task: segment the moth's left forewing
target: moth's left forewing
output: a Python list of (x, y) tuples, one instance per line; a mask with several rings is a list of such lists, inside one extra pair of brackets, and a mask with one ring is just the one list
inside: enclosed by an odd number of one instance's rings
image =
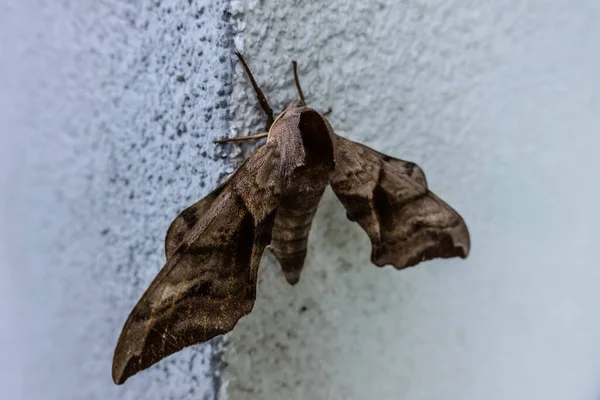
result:
[(276, 175), (278, 161), (276, 154), (278, 150), (274, 144), (268, 143), (247, 159), (244, 163), (219, 190), (210, 194), (210, 201), (200, 201), (198, 207), (191, 206), (183, 213), (193, 213), (194, 217), (179, 215), (167, 236), (167, 262), (145, 292), (134, 308), (126, 321), (116, 347), (113, 362), (113, 378), (116, 383), (121, 384), (130, 376), (149, 367), (163, 358), (188, 346), (206, 341), (233, 328), (239, 319), (251, 311), (256, 297), (256, 282), (259, 263), (265, 248), (270, 242), (279, 193), (278, 181)]
[(167, 260), (171, 257), (183, 241), (186, 235), (196, 226), (198, 222), (209, 210), (223, 187), (219, 187), (197, 202), (183, 210), (172, 222), (169, 227), (165, 239), (165, 253)]
[(372, 244), (372, 262), (379, 266), (391, 264), (399, 269), (415, 265), (422, 261), (435, 258), (467, 257), (470, 246), (469, 233), (463, 220), (460, 215), (428, 189), (424, 173), (416, 164), (396, 159), (336, 135), (336, 168), (331, 181), (331, 185), (336, 195), (346, 209), (348, 218), (359, 223), (369, 236)]

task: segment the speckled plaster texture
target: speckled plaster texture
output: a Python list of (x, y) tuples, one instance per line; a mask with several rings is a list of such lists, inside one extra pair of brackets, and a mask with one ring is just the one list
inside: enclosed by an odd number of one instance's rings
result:
[[(600, 5), (596, 0), (580, 1), (504, 0), (484, 2), (456, 0), (306, 1), (244, 1), (231, 1), (238, 49), (243, 52), (272, 105), (278, 110), (295, 96), (290, 61), (296, 58), (308, 103), (316, 109), (334, 108), (330, 120), (337, 133), (397, 157), (417, 162), (426, 171), (430, 187), (462, 213), (472, 233), (472, 253), (467, 260), (432, 261), (402, 272), (369, 264), (369, 240), (357, 225), (346, 220), (344, 210), (329, 190), (323, 198), (310, 235), (308, 259), (299, 285), (288, 286), (271, 255), (264, 256), (259, 278), (258, 298), (252, 313), (241, 320), (229, 337), (223, 391), (229, 399), (588, 399), (600, 397), (600, 324), (597, 317), (600, 306), (600, 273), (592, 235), (598, 223), (600, 121), (600, 56), (598, 52)], [(232, 103), (232, 134), (243, 135), (260, 131), (265, 121), (239, 65), (235, 69)]]
[(0, 5), (0, 114), (2, 146), (2, 223), (0, 227), (2, 275), (2, 346), (2, 399), (212, 399), (219, 385), (218, 369), (210, 356), (219, 342), (187, 349), (117, 387), (111, 380), (112, 353), (125, 318), (164, 262), (164, 235), (169, 223), (179, 210), (208, 193), (234, 165), (231, 149), (212, 145), (212, 140), (228, 134), (232, 63), (232, 34), (228, 1), (217, 0), (107, 1), (8, 1)]

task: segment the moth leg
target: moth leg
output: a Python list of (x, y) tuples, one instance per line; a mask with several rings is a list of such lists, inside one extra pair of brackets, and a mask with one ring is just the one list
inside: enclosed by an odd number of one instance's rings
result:
[(306, 105), (304, 96), (299, 80), (297, 70), (297, 63), (294, 59), (292, 62), (295, 84), (299, 95), (302, 105)]
[(330, 106), (327, 110), (327, 111), (320, 113), (322, 116), (327, 116), (331, 114), (333, 110), (332, 109)]
[(239, 59), (243, 66), (243, 67), (247, 74), (255, 91), (260, 105), (263, 110), (267, 116), (267, 131), (269, 130), (274, 121), (273, 111), (260, 87), (257, 84), (248, 66), (243, 57), (240, 53), (236, 51), (235, 53)]
[(217, 140), (214, 141), (215, 144), (221, 144), (229, 142), (238, 141), (249, 140), (260, 139), (268, 136), (268, 132), (263, 132), (265, 133), (254, 134), (256, 135), (244, 136), (240, 137), (228, 138)]

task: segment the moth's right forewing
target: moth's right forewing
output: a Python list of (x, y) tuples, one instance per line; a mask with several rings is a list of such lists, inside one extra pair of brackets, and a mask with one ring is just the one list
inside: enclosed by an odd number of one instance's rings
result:
[(259, 263), (264, 250), (270, 241), (280, 190), (277, 175), (278, 149), (274, 143), (267, 143), (243, 163), (218, 192), (210, 193), (210, 201), (203, 200), (187, 209), (184, 213), (193, 213), (194, 224), (189, 224), (191, 217), (179, 215), (166, 238), (175, 240), (175, 233), (184, 235), (176, 245), (174, 241), (167, 243), (167, 262), (133, 309), (124, 326), (116, 347), (113, 362), (113, 378), (116, 383), (121, 384), (130, 376), (149, 367), (163, 358), (188, 346), (203, 342), (231, 330), (240, 318), (251, 311), (256, 297), (256, 282)]
[(379, 266), (391, 264), (399, 269), (415, 265), (422, 261), (436, 258), (467, 257), (470, 246), (470, 240), (467, 228), (459, 214), (428, 189), (424, 173), (416, 164), (396, 159), (344, 138), (337, 136), (336, 168), (331, 180), (331, 185), (336, 195), (347, 210), (348, 218), (359, 223), (369, 236), (372, 246), (372, 262)]

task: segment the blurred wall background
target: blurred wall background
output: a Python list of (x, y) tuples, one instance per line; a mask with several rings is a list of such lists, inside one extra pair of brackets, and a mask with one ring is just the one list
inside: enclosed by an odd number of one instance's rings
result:
[[(598, 211), (600, 92), (598, 47), (600, 4), (593, 0), (405, 1), (382, 0), (357, 4), (341, 1), (86, 1), (7, 0), (0, 5), (0, 271), (0, 305), (3, 354), (0, 369), (6, 398), (42, 399), (189, 399), (220, 398), (319, 399), (594, 399), (600, 395), (600, 322), (600, 274), (595, 256), (594, 229), (600, 221)], [(162, 265), (164, 232), (177, 211), (209, 192), (252, 149), (251, 145), (213, 147), (213, 138), (259, 132), (265, 123), (244, 75), (231, 58), (234, 47), (243, 52), (275, 110), (295, 98), (290, 61), (297, 58), (307, 101), (320, 111), (332, 106), (331, 122), (337, 133), (397, 157), (417, 162), (426, 172), (431, 189), (462, 213), (472, 234), (472, 253), (468, 259), (435, 261), (402, 272), (370, 265), (368, 237), (351, 221), (330, 191), (326, 193), (313, 226), (306, 269), (298, 286), (288, 286), (269, 253), (262, 260), (258, 299), (253, 312), (239, 322), (222, 357), (220, 340), (180, 352), (117, 388), (109, 378), (113, 347), (127, 314)]]
[(224, 148), (215, 148), (211, 141), (228, 134), (231, 72), (232, 33), (228, 1), (74, 1), (10, 0), (0, 5), (0, 114), (2, 141), (2, 221), (0, 228), (2, 255), (2, 308), (2, 332), (7, 351), (2, 358), (2, 388), (13, 388), (0, 397), (8, 399), (211, 399), (220, 381), (211, 368), (213, 346), (197, 346), (118, 387), (111, 382), (112, 353), (122, 326), (130, 310), (164, 262), (164, 236), (169, 223), (180, 209), (206, 194), (235, 163)]

